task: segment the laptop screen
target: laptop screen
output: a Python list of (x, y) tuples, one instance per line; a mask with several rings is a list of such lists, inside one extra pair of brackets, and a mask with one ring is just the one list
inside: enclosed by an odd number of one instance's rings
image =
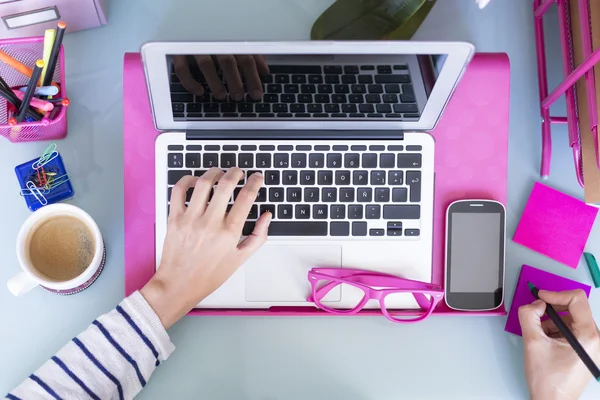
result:
[(426, 55), (387, 54), (283, 55), (199, 55), (184, 54), (180, 55), (167, 55), (167, 62), (173, 121), (203, 121), (219, 119), (236, 120), (312, 119), (333, 120), (362, 120), (419, 121), (448, 58), (446, 54)]

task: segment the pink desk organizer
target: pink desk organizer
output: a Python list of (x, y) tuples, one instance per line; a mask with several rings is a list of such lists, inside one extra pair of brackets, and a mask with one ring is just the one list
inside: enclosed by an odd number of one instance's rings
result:
[[(66, 137), (68, 129), (67, 122), (67, 107), (62, 107), (54, 119), (47, 121), (24, 122), (11, 127), (8, 123), (8, 113), (6, 100), (0, 96), (0, 135), (14, 143), (62, 139)], [(36, 60), (42, 59), (44, 37), (31, 37), (28, 38), (0, 40), (0, 50), (29, 67), (34, 68)], [(0, 61), (0, 75), (11, 87), (28, 85), (29, 78)], [(62, 46), (54, 74), (53, 81), (60, 84), (59, 98), (67, 97), (66, 92), (64, 50)]]
[[(436, 140), (436, 157), (435, 166), (436, 176), (434, 222), (433, 282), (443, 286), (444, 276), (445, 225), (445, 211), (449, 204), (455, 200), (469, 198), (486, 198), (506, 203), (509, 106), (509, 62), (506, 54), (478, 54), (470, 64), (436, 129), (432, 133)], [(142, 288), (155, 272), (154, 236), (155, 206), (154, 160), (155, 156), (154, 143), (159, 132), (154, 128), (142, 64), (139, 53), (126, 53), (124, 64), (124, 153), (125, 207), (125, 291), (127, 295)], [(331, 315), (311, 307), (275, 307), (267, 310), (209, 309), (194, 309), (190, 315), (271, 315), (302, 316)], [(454, 311), (441, 302), (434, 311), (433, 315), (506, 315), (504, 304), (494, 311), (477, 313)], [(357, 315), (381, 315), (377, 310), (362, 311)]]

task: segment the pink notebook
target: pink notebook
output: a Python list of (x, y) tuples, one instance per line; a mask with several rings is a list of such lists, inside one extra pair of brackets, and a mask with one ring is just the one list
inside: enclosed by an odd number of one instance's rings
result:
[[(434, 242), (432, 276), (433, 282), (444, 286), (445, 212), (449, 204), (456, 200), (468, 198), (480, 198), (496, 200), (506, 204), (510, 71), (508, 57), (504, 54), (478, 54), (472, 61), (447, 107), (437, 127), (432, 133), (436, 140), (436, 159), (435, 164), (436, 178), (434, 212)], [(154, 197), (154, 139), (159, 133), (154, 129), (143, 69), (139, 53), (126, 53), (124, 65), (124, 165), (125, 189), (125, 290), (127, 295), (143, 287), (155, 272), (154, 237), (155, 206)], [(279, 307), (266, 310), (193, 310), (193, 315), (330, 315), (311, 307)], [(504, 306), (490, 312), (473, 313), (450, 310), (442, 301), (433, 314), (460, 315), (506, 315)], [(377, 315), (377, 311), (367, 310), (360, 313), (366, 315)]]

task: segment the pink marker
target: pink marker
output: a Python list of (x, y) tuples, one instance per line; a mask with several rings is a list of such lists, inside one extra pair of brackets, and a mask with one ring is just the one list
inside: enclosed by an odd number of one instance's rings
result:
[[(54, 104), (51, 103), (40, 99), (38, 98), (33, 97), (30, 102), (31, 106), (39, 109), (45, 111), (50, 111), (54, 109)], [(22, 91), (12, 89), (13, 93), (21, 100), (24, 98), (25, 94)]]

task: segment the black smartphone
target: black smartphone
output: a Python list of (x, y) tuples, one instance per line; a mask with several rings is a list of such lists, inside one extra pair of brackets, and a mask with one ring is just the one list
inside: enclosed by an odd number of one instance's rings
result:
[(500, 202), (488, 200), (461, 200), (451, 203), (447, 210), (446, 229), (445, 290), (445, 301), (449, 307), (456, 310), (471, 311), (483, 311), (496, 309), (502, 304), (505, 266), (505, 208)]

